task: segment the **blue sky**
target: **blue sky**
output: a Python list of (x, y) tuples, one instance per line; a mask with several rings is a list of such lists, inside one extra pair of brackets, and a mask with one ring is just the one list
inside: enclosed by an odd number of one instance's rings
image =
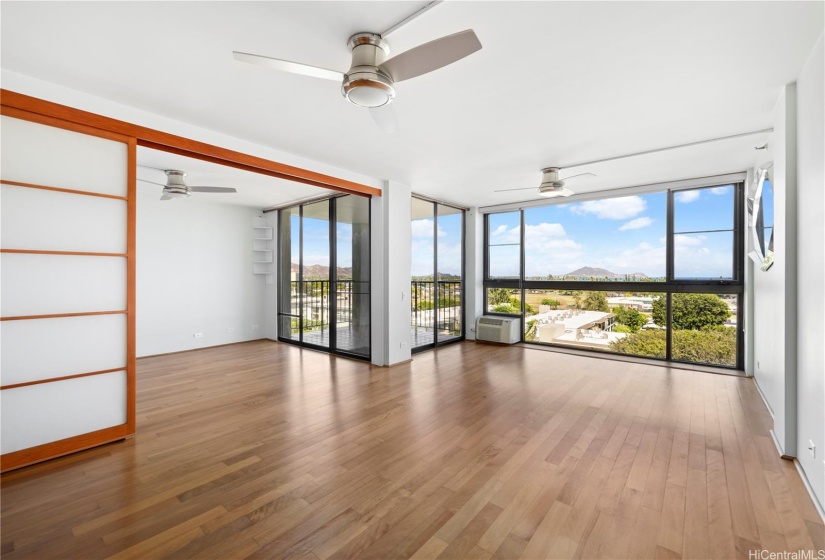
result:
[[(584, 266), (602, 268), (621, 274), (641, 272), (651, 277), (663, 277), (665, 271), (666, 193), (649, 194), (525, 209), (525, 273), (528, 278), (566, 274)], [(729, 277), (731, 273), (732, 233), (711, 233), (707, 231), (733, 229), (733, 186), (678, 191), (675, 195), (675, 263), (677, 276), (685, 278), (710, 278)], [(518, 247), (506, 244), (519, 242), (519, 212), (490, 215), (491, 275), (518, 276)]]

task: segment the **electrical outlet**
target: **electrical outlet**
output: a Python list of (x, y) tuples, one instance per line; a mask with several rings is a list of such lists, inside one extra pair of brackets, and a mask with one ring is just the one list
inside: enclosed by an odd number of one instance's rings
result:
[(407, 295), (405, 291), (402, 291), (401, 298), (402, 301), (406, 301), (407, 297)]
[(403, 348), (407, 348), (408, 344), (407, 342), (401, 342), (400, 344), (400, 348), (405, 349)]
[(203, 333), (194, 333), (193, 336), (196, 340), (197, 339), (203, 338)]
[(227, 329), (227, 333), (233, 333), (235, 332), (235, 328), (234, 327), (230, 327), (228, 328)]
[(257, 330), (259, 329), (259, 325), (255, 324), (254, 324), (250, 326), (252, 330)]
[(813, 458), (816, 458), (816, 447), (813, 441), (809, 439), (809, 445), (808, 449), (811, 454)]

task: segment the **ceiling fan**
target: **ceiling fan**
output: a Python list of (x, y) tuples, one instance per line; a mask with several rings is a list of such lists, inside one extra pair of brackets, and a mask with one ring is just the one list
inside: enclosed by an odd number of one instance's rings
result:
[[(351, 36), (347, 44), (352, 54), (352, 61), (349, 70), (342, 72), (256, 54), (233, 51), (234, 58), (239, 61), (264, 66), (272, 69), (341, 82), (341, 94), (353, 104), (369, 109), (374, 120), (385, 133), (398, 131), (398, 123), (390, 104), (396, 96), (395, 84), (433, 71), (453, 63), (481, 49), (482, 45), (473, 30), (467, 30), (440, 38), (418, 46), (389, 59), (390, 47), (384, 36), (406, 23), (419, 14), (422, 10), (383, 33), (363, 32)], [(439, 2), (433, 2), (424, 8), (428, 9)]]
[(185, 182), (186, 173), (178, 170), (163, 170), (167, 176), (167, 183), (163, 184), (143, 179), (137, 179), (140, 181), (164, 187), (162, 196), (159, 200), (169, 200), (175, 198), (189, 197), (192, 192), (213, 193), (237, 193), (237, 189), (229, 187), (201, 186), (188, 186)]
[[(570, 176), (560, 179), (559, 174), (561, 168), (557, 167), (549, 167), (542, 170), (542, 181), (538, 188), (538, 194), (543, 197), (549, 198), (560, 197), (566, 197), (576, 193), (565, 187), (568, 180), (578, 177), (587, 176), (597, 176), (593, 173), (588, 172)], [(493, 191), (496, 192), (504, 192), (535, 189), (535, 187), (507, 189)]]

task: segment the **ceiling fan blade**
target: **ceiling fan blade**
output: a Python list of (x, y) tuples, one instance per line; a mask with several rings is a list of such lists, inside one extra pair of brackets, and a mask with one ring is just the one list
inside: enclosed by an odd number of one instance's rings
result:
[(597, 176), (595, 173), (587, 172), (583, 173), (582, 173), (566, 177), (561, 180), (566, 181), (576, 177), (580, 177), (589, 175), (594, 177)]
[(482, 45), (473, 30), (470, 29), (429, 42), (406, 51), (384, 62), (379, 68), (389, 74), (396, 83), (428, 73), (457, 61), (481, 49)]
[(565, 188), (560, 189), (543, 193), (540, 193), (540, 196), (547, 198), (568, 197), (576, 193), (572, 190)]
[(537, 188), (535, 187), (529, 187), (525, 188), (521, 188), (507, 189), (493, 191), (496, 192), (509, 192), (513, 191), (530, 190), (534, 190)]
[(192, 192), (215, 193), (235, 193), (238, 191), (234, 188), (228, 187), (201, 186), (200, 186), (190, 186), (189, 189)]
[(164, 193), (160, 199), (161, 201), (166, 200), (170, 200), (174, 197), (172, 197)]
[(146, 179), (137, 178), (138, 181), (152, 184), (157, 185), (164, 187), (167, 185), (163, 183), (158, 183), (153, 181), (145, 180)]
[(253, 54), (233, 51), (234, 58), (239, 61), (262, 66), (277, 70), (313, 77), (342, 82), (344, 77), (344, 73), (331, 70), (294, 62)]
[(370, 108), (369, 111), (373, 119), (380, 129), (385, 133), (394, 133), (399, 131), (399, 125), (396, 113), (392, 105), (387, 104), (379, 107)]

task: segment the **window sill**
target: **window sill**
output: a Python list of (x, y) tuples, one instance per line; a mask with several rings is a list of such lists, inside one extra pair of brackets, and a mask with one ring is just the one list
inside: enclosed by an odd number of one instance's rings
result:
[(749, 377), (744, 371), (735, 369), (702, 364), (694, 364), (618, 354), (587, 350), (523, 342), (518, 345), (528, 349), (549, 352), (555, 352), (593, 358), (665, 367), (670, 368), (741, 377)]

